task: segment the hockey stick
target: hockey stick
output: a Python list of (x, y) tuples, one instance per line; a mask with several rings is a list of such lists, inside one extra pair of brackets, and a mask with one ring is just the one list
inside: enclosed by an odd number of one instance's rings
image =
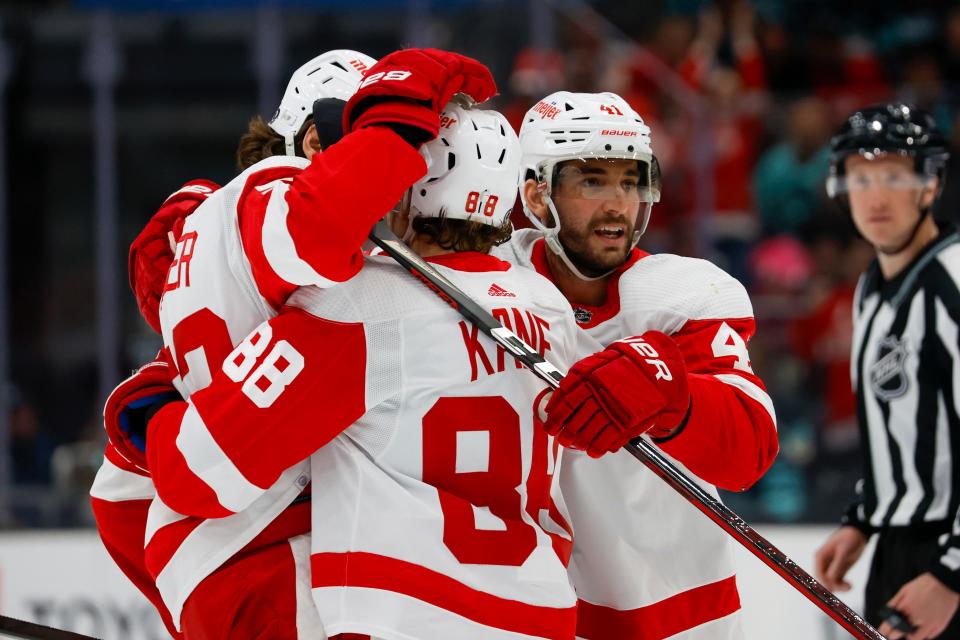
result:
[(39, 624), (0, 615), (0, 638), (4, 635), (27, 640), (97, 640), (92, 637)]
[[(726, 532), (855, 637), (862, 640), (885, 640), (879, 632), (771, 543), (760, 535), (724, 504), (705, 491), (659, 452), (653, 445), (643, 438), (636, 438), (624, 447), (635, 457)], [(509, 330), (441, 273), (415, 253), (394, 234), (384, 222), (380, 222), (370, 234), (371, 240), (481, 331), (496, 342), (554, 389), (564, 375)]]

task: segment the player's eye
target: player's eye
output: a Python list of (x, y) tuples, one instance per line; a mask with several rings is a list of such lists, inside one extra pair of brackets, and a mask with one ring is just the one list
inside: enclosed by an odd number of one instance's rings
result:
[(913, 175), (901, 172), (888, 174), (886, 178), (886, 185), (891, 188), (896, 189), (907, 189), (912, 187), (914, 183)]

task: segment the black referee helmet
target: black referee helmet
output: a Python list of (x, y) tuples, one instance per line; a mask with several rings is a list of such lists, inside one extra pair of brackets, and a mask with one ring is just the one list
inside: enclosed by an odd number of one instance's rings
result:
[(939, 131), (933, 118), (923, 110), (903, 103), (891, 103), (867, 107), (854, 113), (845, 121), (837, 135), (832, 138), (829, 175), (826, 185), (828, 195), (845, 209), (849, 206), (846, 190), (843, 186), (845, 174), (845, 160), (852, 155), (860, 155), (868, 159), (887, 154), (895, 154), (913, 159), (916, 172), (923, 178), (938, 178), (937, 197), (943, 188), (946, 165), (949, 154), (946, 140)]

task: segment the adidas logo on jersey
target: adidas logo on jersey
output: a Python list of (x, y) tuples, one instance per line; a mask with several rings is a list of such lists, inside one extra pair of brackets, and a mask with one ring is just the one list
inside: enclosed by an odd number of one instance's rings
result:
[(494, 283), (489, 287), (488, 291), (488, 295), (498, 297), (516, 297), (516, 295), (506, 290), (498, 285)]

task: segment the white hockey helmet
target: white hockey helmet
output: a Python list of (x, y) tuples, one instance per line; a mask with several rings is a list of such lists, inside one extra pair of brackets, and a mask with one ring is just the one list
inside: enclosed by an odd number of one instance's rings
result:
[(270, 128), (284, 138), (287, 155), (295, 155), (294, 139), (308, 117), (312, 115), (313, 104), (316, 100), (324, 98), (334, 98), (346, 101), (354, 94), (364, 73), (377, 61), (361, 52), (349, 50), (332, 50), (319, 55), (297, 69), (292, 75), (276, 112), (269, 123)]
[(443, 217), (481, 223), (497, 227), (503, 226), (515, 203), (517, 192), (516, 174), (520, 170), (521, 150), (516, 133), (503, 115), (496, 111), (468, 108), (456, 99), (449, 103), (440, 115), (440, 128), (438, 137), (424, 144), (421, 151), (428, 163), (428, 173), (412, 187), (411, 202), (411, 217)]
[[(523, 153), (522, 168), (519, 177), (521, 198), (525, 213), (535, 227), (543, 233), (547, 244), (577, 276), (585, 280), (594, 280), (604, 276), (590, 277), (583, 275), (567, 256), (559, 240), (560, 220), (551, 196), (554, 187), (555, 169), (560, 163), (572, 160), (603, 159), (628, 159), (637, 161), (640, 174), (638, 194), (641, 203), (631, 246), (635, 246), (646, 229), (653, 204), (660, 199), (660, 169), (651, 147), (650, 129), (622, 97), (613, 93), (577, 93), (558, 91), (542, 99), (525, 114), (519, 137)], [(551, 217), (547, 225), (534, 215), (523, 196), (523, 185), (532, 173), (543, 190)]]

